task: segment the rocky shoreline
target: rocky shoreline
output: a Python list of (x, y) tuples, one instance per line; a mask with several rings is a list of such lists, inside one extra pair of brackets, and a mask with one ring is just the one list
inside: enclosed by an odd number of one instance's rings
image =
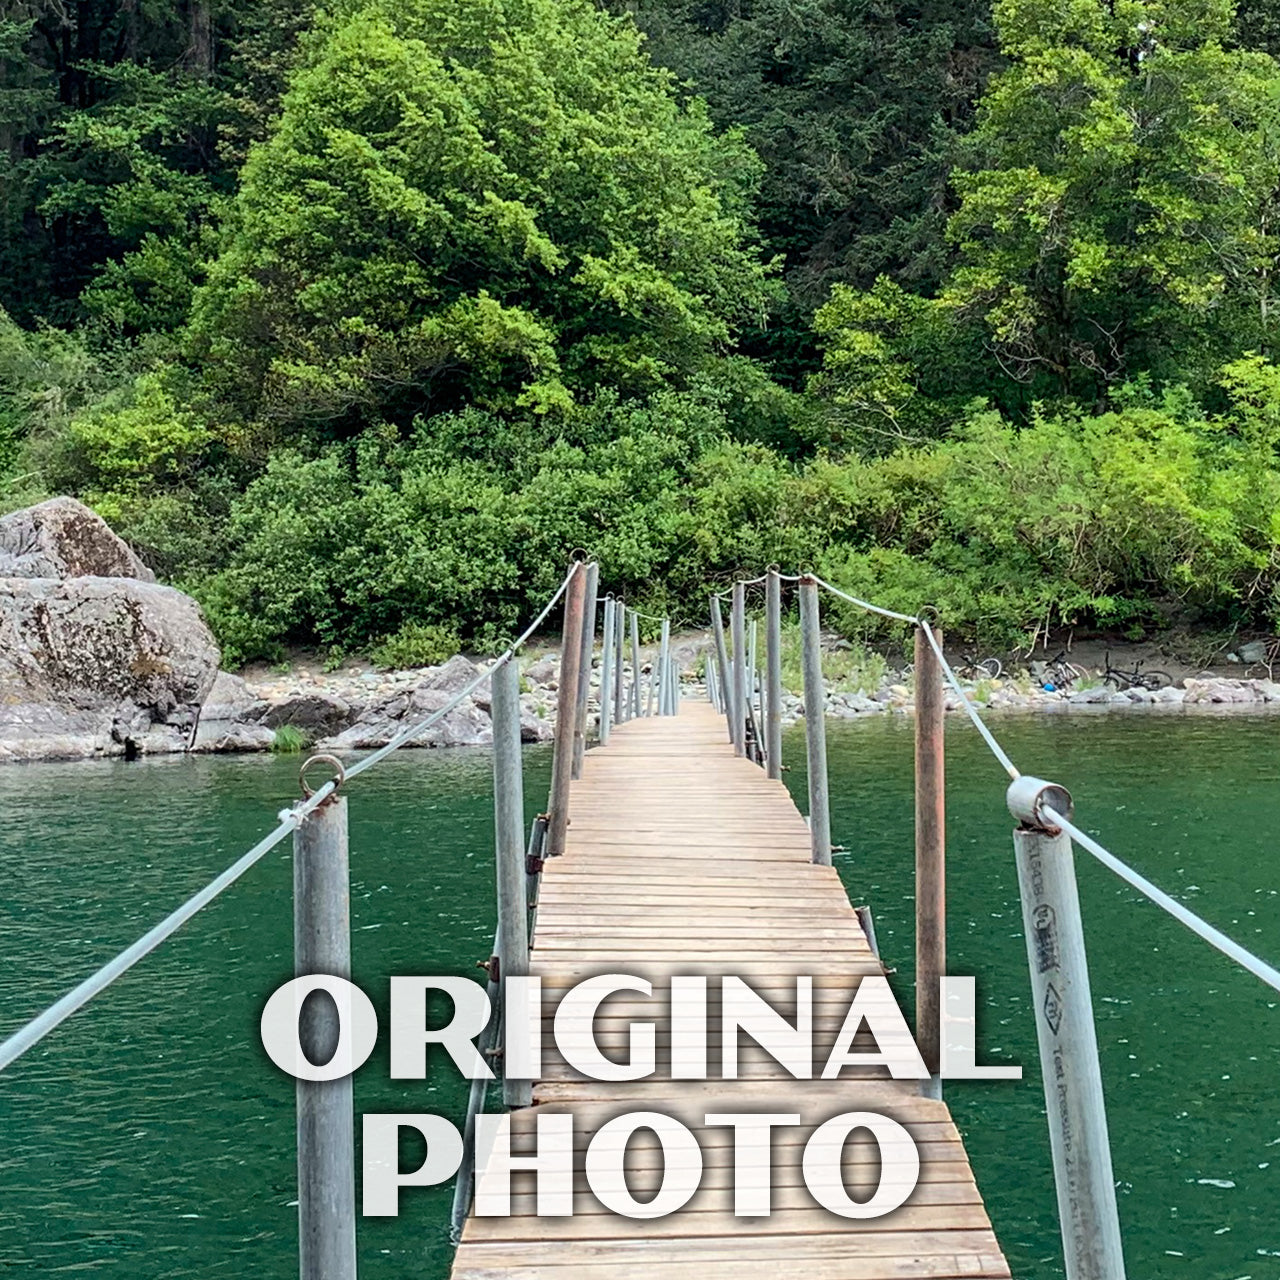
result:
[[(0, 762), (171, 754), (317, 749), (338, 754), (379, 748), (409, 726), (444, 708), (482, 673), (484, 663), (460, 654), (437, 666), (387, 673), (356, 664), (332, 672), (303, 662), (283, 672), (252, 668), (240, 675), (219, 670), (219, 651), (194, 599), (154, 581), (154, 575), (96, 515), (71, 498), (58, 498), (0, 518)], [(964, 691), (977, 706), (995, 711), (1263, 711), (1280, 707), (1280, 682), (1202, 675), (1161, 690), (1115, 690), (1097, 682), (1063, 692), (1046, 690), (1029, 675), (975, 682)], [(531, 744), (552, 738), (558, 700), (558, 654), (551, 648), (521, 658), (522, 737)], [(834, 685), (826, 694), (827, 715), (843, 719), (912, 712), (910, 678), (890, 672), (873, 688)], [(483, 684), (411, 743), (419, 747), (477, 746), (493, 740), (487, 689)], [(709, 633), (696, 632), (673, 637), (672, 654), (687, 696), (706, 695), (699, 675), (712, 648)], [(802, 699), (789, 693), (784, 700), (784, 722), (793, 724), (803, 716)], [(949, 689), (946, 706), (959, 712), (963, 701)], [(656, 646), (643, 647), (642, 666), (656, 658)]]

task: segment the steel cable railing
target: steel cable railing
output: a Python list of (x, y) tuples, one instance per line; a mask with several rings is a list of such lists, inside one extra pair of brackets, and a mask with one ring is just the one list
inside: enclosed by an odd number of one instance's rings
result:
[[(54, 1003), (0, 1043), (0, 1072), (37, 1044), (62, 1023), (139, 962), (260, 861), (272, 849), (292, 833), (333, 794), (338, 784), (330, 779), (304, 800), (279, 814), (278, 826), (213, 880), (147, 932)], [(541, 612), (511, 645), (442, 707), (394, 736), (389, 742), (344, 771), (343, 780), (348, 781), (372, 767), (399, 748), (412, 741), (457, 708), (471, 694), (514, 657), (545, 620), (566, 591), (576, 567), (568, 572)]]
[[(1080, 847), (1147, 898), (1198, 936), (1274, 989), (1280, 992), (1280, 971), (1226, 935), (1148, 880), (1071, 821), (1051, 808), (1042, 810), (1048, 823), (1067, 832)], [(809, 575), (818, 586), (840, 599), (873, 614), (920, 628), (935, 656), (945, 679), (960, 701), (960, 705), (994, 757), (1012, 780), (1022, 777), (1022, 773), (983, 719), (944, 653), (933, 628), (921, 617), (888, 609), (857, 597), (814, 575)], [(782, 580), (798, 580), (801, 574), (789, 578), (779, 575)], [(761, 579), (749, 579), (743, 585), (751, 585)]]

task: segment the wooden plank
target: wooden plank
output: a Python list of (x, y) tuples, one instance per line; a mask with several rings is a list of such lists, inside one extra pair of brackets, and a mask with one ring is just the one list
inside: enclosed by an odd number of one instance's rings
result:
[[(891, 1080), (883, 1067), (842, 1069), (840, 1080), (797, 1081), (748, 1035), (738, 1035), (738, 1078), (675, 1082), (666, 1077), (670, 1044), (668, 979), (675, 974), (707, 974), (708, 1066), (720, 1069), (720, 976), (740, 975), (785, 1018), (794, 1018), (796, 976), (813, 977), (815, 1070), (820, 1072), (861, 976), (884, 973), (858, 923), (836, 869), (811, 864), (808, 830), (785, 787), (731, 751), (722, 718), (707, 705), (685, 702), (678, 716), (634, 720), (615, 726), (608, 747), (587, 753), (581, 779), (572, 785), (567, 850), (544, 867), (531, 967), (544, 986), (544, 1079), (535, 1084), (535, 1107), (511, 1114), (512, 1151), (531, 1155), (539, 1116), (569, 1112), (575, 1126), (562, 1151), (574, 1168), (574, 1215), (539, 1219), (532, 1172), (512, 1176), (512, 1216), (467, 1220), (451, 1280), (836, 1280), (1006, 1280), (1010, 1273), (992, 1231), (957, 1130), (944, 1103), (921, 1097), (915, 1081)], [(801, 1160), (808, 1134), (826, 1118), (858, 1109), (892, 1116), (912, 1134), (921, 1160), (921, 1176), (906, 1204), (880, 1219), (845, 1220), (816, 1205), (804, 1184)], [(676, 1166), (701, 1168), (699, 1191), (684, 1208), (662, 1219), (638, 1220), (606, 1212), (586, 1185), (583, 1163), (588, 1144), (608, 1120), (640, 1109), (679, 1119), (694, 1132), (700, 1151), (674, 1157)], [(602, 1003), (587, 1043), (617, 1060), (626, 1059), (632, 1022), (656, 1022), (657, 1072), (643, 1081), (603, 1082), (583, 1077), (554, 1053), (553, 1014), (559, 996), (586, 976), (610, 972), (647, 977), (654, 994), (619, 992)], [(740, 1219), (733, 1214), (734, 1134), (730, 1127), (705, 1123), (708, 1113), (770, 1111), (797, 1114), (799, 1125), (775, 1129), (771, 1146), (772, 1215)], [(635, 1132), (623, 1158), (630, 1188), (641, 1199), (653, 1193), (668, 1165), (653, 1131)], [(851, 1194), (864, 1199), (881, 1175), (880, 1147), (861, 1129), (844, 1146), (841, 1171)], [(854, 1049), (873, 1047), (863, 1032)]]

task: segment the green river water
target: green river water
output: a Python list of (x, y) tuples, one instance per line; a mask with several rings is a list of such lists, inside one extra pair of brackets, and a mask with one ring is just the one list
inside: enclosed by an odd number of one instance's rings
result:
[[(92, 1274), (139, 1280), (247, 1275), (282, 1280), (296, 1274), (292, 1085), (267, 1062), (256, 1037), (261, 1004), (292, 968), (288, 845), (274, 852), (164, 947), (0, 1077), (0, 1275), (22, 1277)], [(1269, 1280), (1280, 1275), (1280, 1014), (1269, 990), (1232, 966), (1081, 854), (1077, 855), (1130, 1280)], [(10, 767), (0, 772), (0, 1038), (153, 923), (253, 842), (295, 791), (297, 760), (244, 757)], [(1163, 886), (1270, 960), (1280, 959), (1280, 721), (1137, 716), (1006, 718), (998, 732), (1022, 767), (1071, 785), (1080, 821)], [(968, 727), (953, 720), (948, 748), (950, 971), (978, 976), (985, 1058), (1022, 1062), (1024, 1081), (947, 1087), (998, 1235), (1019, 1280), (1062, 1275), (1003, 778)], [(388, 974), (467, 972), (488, 952), (493, 918), (489, 756), (482, 751), (402, 752), (351, 786), (354, 972), (384, 1013)], [(838, 863), (856, 900), (872, 902), (883, 954), (903, 992), (911, 981), (911, 734), (908, 720), (831, 724), (830, 757)], [(448, 1274), (448, 1188), (406, 1195), (401, 1218), (360, 1223), (363, 1280), (439, 1280)], [(425, 1083), (391, 1084), (382, 1048), (356, 1077), (356, 1111), (439, 1111), (460, 1119), (465, 1089), (451, 1074)], [(528, 754), (529, 805), (545, 794), (550, 755), (538, 748)], [(803, 738), (790, 735), (791, 786), (803, 789)]]

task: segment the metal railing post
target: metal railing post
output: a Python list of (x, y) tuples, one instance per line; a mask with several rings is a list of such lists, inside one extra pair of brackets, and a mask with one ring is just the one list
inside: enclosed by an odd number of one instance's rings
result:
[[(915, 705), (915, 792), (916, 1040), (931, 1076), (920, 1084), (924, 1095), (940, 1099), (940, 978), (946, 971), (945, 837), (945, 774), (943, 673), (927, 634), (927, 622), (916, 628), (914, 661)], [(935, 630), (934, 635), (941, 645), (941, 633)]]
[(745, 754), (745, 733), (747, 716), (745, 668), (745, 588), (743, 582), (734, 582), (732, 590), (731, 619), (733, 696), (732, 701), (732, 738), (735, 754), (741, 756)]
[(670, 677), (669, 663), (670, 647), (670, 622), (669, 617), (664, 616), (662, 623), (658, 668), (659, 672), (659, 715), (670, 715), (669, 703), (670, 699), (669, 681)]
[(1084, 938), (1070, 836), (1045, 825), (1039, 814), (1043, 804), (1069, 817), (1071, 799), (1062, 788), (1023, 776), (1009, 788), (1009, 808), (1021, 824), (1014, 832), (1015, 851), (1066, 1270), (1067, 1280), (1124, 1280), (1125, 1272)]
[(639, 630), (639, 614), (634, 609), (629, 614), (632, 675), (629, 715), (638, 719), (642, 714), (642, 683)]
[(581, 776), (587, 735), (588, 710), (593, 662), (599, 565), (593, 560), (587, 566), (583, 615), (584, 620), (578, 682), (572, 778), (576, 779)]
[[(528, 975), (529, 952), (519, 688), (519, 674), (513, 660), (498, 667), (491, 676), (491, 710), (493, 730), (496, 889), (498, 906), (497, 946), (499, 1001), (509, 978)], [(503, 1074), (503, 1101), (509, 1108), (524, 1107), (532, 1103), (532, 1081), (512, 1079)]]
[(615, 603), (613, 596), (609, 593), (605, 598), (602, 625), (602, 652), (601, 683), (599, 693), (598, 739), (602, 745), (608, 742), (612, 723), (613, 691), (613, 647), (612, 640), (614, 623)]
[(726, 715), (728, 736), (732, 742), (733, 736), (732, 690), (720, 598), (712, 594), (710, 602), (711, 620), (716, 649), (716, 656), (718, 668), (718, 682), (721, 701), (721, 709)]
[(615, 631), (613, 636), (615, 677), (614, 686), (614, 723), (620, 725), (627, 719), (628, 706), (625, 694), (624, 682), (625, 670), (625, 648), (624, 635), (626, 626), (627, 608), (622, 602), (618, 602), (615, 609)]
[(668, 681), (669, 695), (669, 715), (678, 715), (681, 697), (679, 668), (673, 653), (669, 658), (669, 677)]
[(825, 694), (822, 675), (820, 622), (817, 580), (805, 574), (800, 580), (800, 607), (810, 830), (813, 863), (831, 866), (832, 858), (825, 730)]
[(779, 779), (781, 775), (782, 671), (781, 638), (781, 581), (779, 571), (772, 567), (768, 572), (766, 583), (766, 673), (765, 752), (767, 776), (772, 779)]
[(568, 825), (568, 802), (573, 760), (579, 667), (581, 654), (586, 584), (586, 565), (579, 563), (571, 574), (566, 592), (563, 618), (559, 684), (551, 788), (549, 800), (548, 856), (558, 856), (564, 852)]
[[(300, 1280), (356, 1280), (355, 1150), (352, 1076), (326, 1081), (296, 1081), (296, 1103)], [(324, 974), (350, 979), (350, 899), (347, 809), (345, 797), (333, 796), (302, 821), (294, 834), (293, 855), (295, 975)], [(304, 1004), (299, 1023), (299, 1041), (308, 1059), (316, 1064), (330, 1061), (337, 1047), (340, 1027), (338, 1009), (331, 999)]]

